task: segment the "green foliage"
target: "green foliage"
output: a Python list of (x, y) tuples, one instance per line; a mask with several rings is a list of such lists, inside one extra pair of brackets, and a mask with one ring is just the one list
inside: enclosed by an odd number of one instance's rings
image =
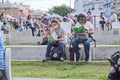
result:
[(69, 7), (63, 4), (64, 5), (59, 6), (55, 6), (51, 9), (48, 11), (48, 13), (53, 14), (53, 13), (57, 14), (61, 16), (66, 16), (68, 12), (69, 13), (74, 9), (72, 9)]
[(51, 62), (33, 62), (35, 61), (31, 62), (30, 61), (28, 62), (12, 62), (12, 72), (15, 78), (16, 77), (27, 77), (31, 78), (29, 77), (36, 78), (63, 78), (68, 79), (66, 78), (71, 79), (87, 79), (91, 80), (95, 79), (100, 80), (107, 80), (107, 76), (109, 71), (109, 63), (105, 62), (92, 62), (88, 63), (82, 62), (77, 63), (71, 62), (56, 62), (58, 61), (54, 62), (53, 61)]

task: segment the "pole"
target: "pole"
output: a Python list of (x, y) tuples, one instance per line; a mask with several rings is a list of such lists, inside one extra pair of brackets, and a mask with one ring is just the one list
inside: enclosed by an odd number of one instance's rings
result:
[(2, 5), (4, 2), (4, 0), (2, 0)]
[(71, 7), (71, 0), (70, 1), (70, 9)]

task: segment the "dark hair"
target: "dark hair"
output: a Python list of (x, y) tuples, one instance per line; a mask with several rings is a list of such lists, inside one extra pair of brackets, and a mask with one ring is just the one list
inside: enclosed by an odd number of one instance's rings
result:
[(29, 15), (28, 14), (27, 19), (30, 19), (31, 15)]
[(83, 14), (79, 14), (77, 19), (79, 23), (79, 18), (85, 18), (85, 23), (87, 21), (86, 18), (87, 17)]
[(87, 11), (87, 15), (88, 13), (91, 14), (91, 11)]

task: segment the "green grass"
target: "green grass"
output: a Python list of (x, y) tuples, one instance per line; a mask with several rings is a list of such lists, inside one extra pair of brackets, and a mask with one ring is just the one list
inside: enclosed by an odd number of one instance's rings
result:
[(31, 62), (22, 62), (18, 61), (20, 62), (12, 62), (12, 73), (14, 77), (28, 77), (32, 78), (30, 77), (37, 78), (67, 78), (82, 79), (94, 79), (107, 80), (107, 76), (109, 72), (109, 63), (105, 62), (92, 62), (88, 63), (82, 62), (77, 63), (71, 62), (33, 62), (35, 61)]

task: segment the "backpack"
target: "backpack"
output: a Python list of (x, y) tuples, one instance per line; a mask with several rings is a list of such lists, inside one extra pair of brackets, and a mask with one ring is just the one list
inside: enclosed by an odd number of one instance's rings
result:
[(48, 43), (48, 38), (47, 37), (43, 37), (42, 42), (38, 42), (38, 45), (47, 45)]
[(59, 47), (55, 47), (51, 50), (50, 59), (51, 60), (60, 60), (60, 57), (61, 55)]
[(115, 52), (113, 55), (112, 54), (110, 58), (113, 63), (117, 63), (117, 62), (120, 57), (120, 51)]

